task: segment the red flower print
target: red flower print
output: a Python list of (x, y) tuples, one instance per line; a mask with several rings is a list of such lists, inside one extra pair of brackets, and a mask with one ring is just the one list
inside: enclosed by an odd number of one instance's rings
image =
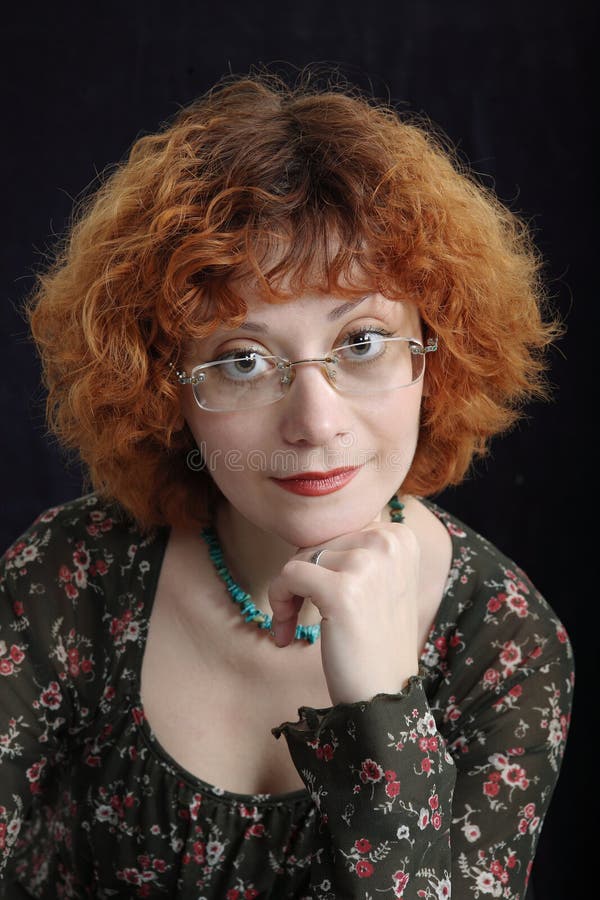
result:
[(255, 900), (258, 896), (258, 891), (253, 888), (249, 888), (244, 891), (244, 900)]
[(394, 781), (388, 783), (385, 788), (385, 791), (388, 797), (393, 798), (399, 794), (400, 790), (400, 781)]
[(447, 640), (444, 636), (440, 636), (433, 642), (440, 655), (443, 659), (447, 654)]
[(522, 618), (526, 617), (528, 613), (528, 604), (526, 599), (519, 595), (510, 595), (507, 601), (507, 604), (509, 608)]
[(395, 771), (391, 770), (386, 770), (385, 773), (385, 778), (387, 782), (396, 780), (397, 776)]
[(483, 783), (483, 791), (485, 795), (492, 797), (496, 796), (499, 792), (499, 784), (489, 781)]
[(254, 837), (259, 837), (263, 836), (264, 832), (264, 825), (261, 823), (255, 823), (247, 828), (245, 834), (245, 838)]
[(355, 868), (356, 874), (361, 878), (365, 878), (370, 877), (373, 873), (374, 867), (370, 861), (362, 859), (357, 861)]
[(566, 643), (568, 638), (567, 632), (564, 628), (564, 627), (560, 627), (556, 629), (556, 633), (558, 640), (562, 643)]
[(364, 838), (356, 840), (354, 845), (356, 849), (359, 853), (366, 853), (371, 850), (372, 846), (368, 839)]
[(498, 597), (491, 597), (488, 601), (487, 608), (490, 613), (495, 613), (501, 608), (502, 604)]
[(327, 762), (331, 760), (334, 754), (334, 750), (332, 745), (328, 743), (316, 749), (316, 755), (318, 759), (323, 759)]
[(438, 812), (432, 813), (431, 822), (435, 830), (439, 830), (441, 826), (442, 822), (441, 816)]
[(73, 554), (73, 560), (76, 566), (84, 568), (88, 567), (90, 562), (90, 555), (88, 551), (84, 549), (83, 542), (79, 542), (76, 546), (78, 548)]
[(509, 641), (504, 643), (502, 652), (500, 654), (500, 658), (503, 665), (512, 667), (521, 661), (521, 652), (518, 646), (513, 641)]
[(394, 883), (393, 888), (395, 898), (401, 898), (409, 880), (409, 875), (402, 870), (398, 870), (392, 875)]
[(517, 785), (523, 790), (528, 786), (528, 782), (525, 770), (521, 767), (515, 764), (515, 765), (508, 766), (501, 772), (502, 779), (508, 784)]
[(51, 682), (48, 689), (40, 694), (40, 703), (45, 707), (54, 710), (58, 709), (60, 707), (62, 699), (62, 695), (57, 682)]
[(428, 757), (424, 757), (421, 762), (421, 770), (428, 774), (431, 772), (432, 766), (432, 760)]
[(42, 760), (33, 764), (26, 772), (27, 779), (31, 782), (35, 782), (39, 780), (42, 771), (46, 763), (46, 759), (44, 757)]
[(196, 821), (198, 817), (199, 811), (202, 804), (202, 794), (194, 794), (193, 801), (190, 807), (190, 813), (192, 820)]
[(7, 659), (2, 659), (0, 662), (0, 674), (5, 676), (12, 675), (14, 671), (14, 665), (12, 661)]
[(523, 690), (521, 685), (515, 685), (508, 692), (511, 697), (517, 698), (521, 696), (522, 694), (522, 690)]
[(74, 599), (78, 597), (79, 593), (76, 587), (69, 583), (65, 585), (65, 593), (69, 599)]
[(63, 564), (59, 569), (59, 583), (63, 583), (70, 582), (72, 577), (71, 573), (67, 566)]
[(490, 668), (485, 671), (483, 678), (484, 687), (491, 686), (497, 683), (500, 677), (500, 673), (496, 670), (492, 668)]
[(534, 803), (530, 803), (525, 806), (524, 811), (524, 815), (528, 818), (533, 818), (535, 814), (535, 805)]
[(240, 900), (241, 896), (240, 891), (236, 888), (232, 888), (227, 892), (226, 896), (226, 900)]
[(428, 802), (431, 809), (434, 810), (438, 809), (439, 805), (439, 799), (437, 794), (432, 794), (434, 795), (431, 795)]
[(449, 532), (454, 535), (458, 537), (466, 537), (465, 531), (461, 529), (457, 525), (450, 521), (446, 521), (446, 526)]
[(360, 774), (360, 778), (365, 784), (367, 781), (374, 782), (378, 782), (383, 778), (384, 772), (381, 766), (371, 759), (365, 759), (362, 764)]

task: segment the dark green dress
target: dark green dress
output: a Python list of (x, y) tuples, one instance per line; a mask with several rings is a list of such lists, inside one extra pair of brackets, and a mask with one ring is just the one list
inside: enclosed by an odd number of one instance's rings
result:
[(453, 561), (443, 599), (416, 677), (404, 692), (322, 710), (301, 708), (298, 721), (273, 728), (275, 737), (285, 739), (306, 789), (283, 795), (239, 795), (206, 783), (184, 770), (158, 743), (144, 715), (140, 697), (140, 670), (155, 591), (169, 529), (144, 537), (120, 509), (91, 494), (43, 513), (1, 559), (0, 575), (0, 896), (52, 898), (185, 898), (191, 900), (252, 900), (256, 898), (308, 898), (312, 900), (412, 898), (522, 898), (540, 830), (557, 778), (567, 736), (573, 685), (572, 649), (563, 626), (523, 572), (484, 539), (434, 505), (428, 504), (447, 526), (453, 541)]

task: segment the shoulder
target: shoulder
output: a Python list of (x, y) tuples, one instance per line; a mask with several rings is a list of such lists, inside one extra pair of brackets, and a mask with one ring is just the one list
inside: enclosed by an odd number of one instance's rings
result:
[(106, 678), (119, 671), (117, 663), (125, 665), (141, 646), (162, 555), (161, 542), (156, 540), (159, 531), (146, 536), (120, 506), (93, 493), (45, 510), (6, 551), (0, 560), (0, 674), (20, 675), (22, 671), (41, 684), (70, 684), (74, 703), (89, 711), (95, 709)]
[(452, 537), (453, 557), (447, 581), (445, 601), (442, 606), (455, 625), (455, 643), (465, 648), (465, 663), (477, 653), (480, 662), (500, 656), (508, 672), (526, 658), (532, 664), (551, 664), (562, 669), (566, 676), (572, 673), (573, 650), (565, 627), (548, 599), (543, 596), (522, 567), (484, 536), (430, 500), (423, 501), (445, 525)]
[(144, 535), (135, 522), (117, 502), (101, 498), (96, 492), (44, 510), (4, 553), (0, 560), (0, 594), (12, 596), (20, 607), (28, 604), (35, 607), (39, 614), (63, 612), (69, 607), (76, 609), (85, 598), (110, 595), (130, 578), (135, 564), (147, 570), (149, 563), (143, 563), (144, 550), (152, 545), (157, 534)]
[(58, 578), (66, 582), (76, 579), (78, 571), (90, 569), (86, 550), (90, 544), (106, 547), (122, 541), (123, 535), (132, 527), (124, 512), (117, 504), (101, 500), (97, 494), (92, 493), (44, 510), (4, 553), (0, 561), (0, 579), (15, 582), (22, 578), (34, 577), (38, 574), (54, 572), (56, 565), (66, 567), (56, 572)]

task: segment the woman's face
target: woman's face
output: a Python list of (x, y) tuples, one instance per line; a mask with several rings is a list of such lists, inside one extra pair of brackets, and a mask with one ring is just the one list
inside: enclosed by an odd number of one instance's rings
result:
[[(189, 385), (182, 389), (182, 410), (204, 459), (207, 471), (231, 506), (229, 512), (243, 517), (252, 525), (297, 547), (313, 546), (341, 534), (358, 530), (377, 518), (408, 473), (417, 444), (422, 387), (422, 380), (408, 387), (365, 395), (343, 395), (328, 381), (322, 364), (312, 363), (294, 366), (295, 378), (286, 395), (268, 406), (217, 412), (200, 409)], [(222, 328), (187, 349), (183, 361), (187, 372), (196, 364), (211, 361), (228, 350), (247, 348), (293, 360), (325, 357), (332, 348), (345, 344), (350, 333), (369, 328), (397, 335), (422, 339), (418, 309), (409, 302), (389, 300), (374, 292), (358, 302), (309, 295), (277, 306), (249, 297), (246, 323), (235, 329)], [(330, 472), (339, 468), (354, 469), (354, 474), (333, 483), (334, 491), (312, 490), (310, 483), (281, 482), (294, 474)]]

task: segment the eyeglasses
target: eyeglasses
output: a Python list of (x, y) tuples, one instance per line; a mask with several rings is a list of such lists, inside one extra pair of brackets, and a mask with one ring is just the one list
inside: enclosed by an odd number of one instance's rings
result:
[(256, 350), (232, 349), (215, 360), (194, 366), (188, 376), (184, 370), (175, 370), (179, 384), (191, 384), (198, 407), (208, 411), (230, 411), (265, 406), (282, 399), (288, 392), (295, 376), (294, 366), (311, 363), (321, 364), (330, 383), (342, 394), (371, 394), (408, 387), (421, 379), (424, 375), (426, 354), (434, 352), (438, 349), (437, 338), (429, 338), (425, 345), (415, 338), (382, 336), (377, 332), (365, 331), (360, 336), (369, 335), (367, 340), (360, 340), (332, 349), (327, 357), (291, 361), (278, 356), (264, 355)]

